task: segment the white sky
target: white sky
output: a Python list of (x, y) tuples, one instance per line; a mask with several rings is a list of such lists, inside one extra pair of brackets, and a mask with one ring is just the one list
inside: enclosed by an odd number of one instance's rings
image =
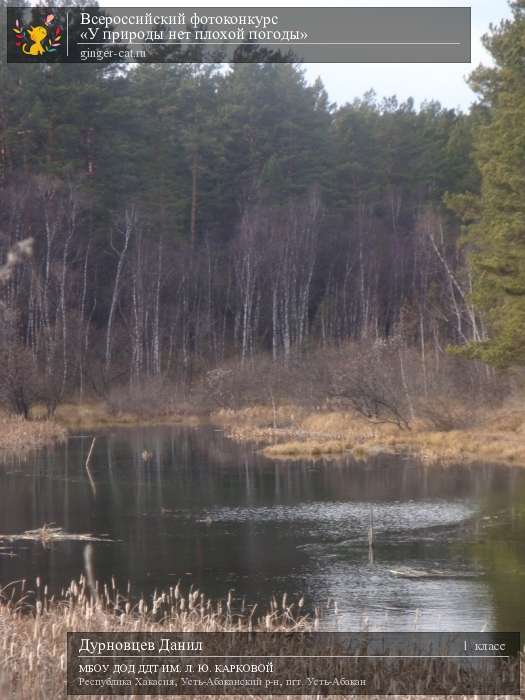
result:
[[(490, 64), (490, 58), (482, 47), (481, 36), (487, 32), (490, 24), (497, 24), (510, 14), (507, 0), (417, 0), (361, 0), (351, 3), (340, 0), (330, 0), (330, 6), (391, 7), (401, 6), (456, 7), (471, 7), (472, 27), (472, 64), (307, 64), (307, 77), (313, 81), (318, 75), (322, 78), (331, 100), (341, 104), (361, 96), (369, 89), (374, 89), (379, 97), (395, 95), (402, 101), (411, 96), (415, 98), (417, 104), (429, 99), (438, 99), (445, 107), (460, 107), (466, 110), (476, 98), (464, 80), (471, 70), (480, 63)], [(172, 1), (156, 0), (154, 7), (266, 7), (277, 6), (275, 2), (260, 1), (249, 3), (238, 0), (206, 0), (202, 3), (188, 2), (176, 4)], [(103, 0), (100, 4), (104, 6), (144, 6), (142, 2), (130, 0)], [(309, 0), (301, 2), (294, 0), (286, 0), (281, 6), (298, 7), (324, 5), (318, 0)]]
[[(424, 6), (471, 7), (472, 37), (471, 64), (329, 64), (322, 66), (318, 64), (311, 64), (308, 68), (308, 75), (315, 76), (320, 75), (331, 98), (339, 103), (348, 101), (372, 88), (381, 96), (396, 95), (403, 100), (411, 96), (415, 98), (418, 104), (427, 99), (437, 99), (445, 106), (467, 109), (476, 97), (467, 84), (465, 79), (470, 73), (472, 69), (481, 63), (488, 64), (492, 61), (481, 43), (481, 36), (486, 33), (490, 24), (497, 24), (511, 14), (507, 0), (473, 0), (469, 2), (454, 0), (439, 1), (387, 0), (372, 2), (360, 0), (354, 5), (391, 7), (400, 6)], [(349, 3), (332, 3), (332, 5)]]

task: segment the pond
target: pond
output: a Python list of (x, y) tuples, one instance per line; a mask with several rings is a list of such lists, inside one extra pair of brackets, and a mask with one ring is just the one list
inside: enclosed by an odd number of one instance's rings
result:
[[(39, 453), (25, 462), (6, 461), (0, 469), (0, 534), (15, 534), (53, 523), (71, 533), (89, 533), (112, 540), (94, 543), (96, 577), (103, 582), (114, 576), (123, 591), (130, 580), (132, 593), (138, 595), (181, 582), (183, 586), (193, 585), (212, 598), (224, 598), (231, 590), (235, 600), (265, 606), (273, 596), (305, 597), (305, 609), (319, 608), (326, 628), (400, 630), (525, 630), (525, 470), (487, 465), (424, 465), (402, 456), (378, 456), (366, 461), (273, 461), (262, 456), (250, 445), (238, 445), (213, 428), (193, 429), (152, 427), (98, 431), (91, 462), (91, 482), (84, 466), (93, 434), (72, 435), (65, 446)], [(82, 571), (84, 542), (66, 541), (48, 544), (20, 540), (0, 543), (0, 586), (17, 579), (39, 577), (56, 592)], [(368, 535), (371, 520), (374, 532), (373, 558), (369, 549)]]

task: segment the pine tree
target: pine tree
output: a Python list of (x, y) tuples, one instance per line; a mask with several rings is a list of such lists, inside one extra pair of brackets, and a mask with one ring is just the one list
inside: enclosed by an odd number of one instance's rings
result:
[(467, 239), (473, 251), (471, 256), (475, 274), (473, 300), (485, 314), (488, 322), (489, 338), (486, 342), (470, 345), (466, 350), (469, 355), (500, 367), (525, 364), (525, 0), (512, 3), (512, 19), (505, 21), (483, 41), (494, 58), (495, 66), (490, 68), (480, 68), (471, 75), (471, 85), (482, 96), (478, 110), (480, 123), (474, 137), (475, 159), (481, 175), (481, 193), (479, 197), (463, 197), (449, 198), (449, 202), (463, 217), (467, 224)]

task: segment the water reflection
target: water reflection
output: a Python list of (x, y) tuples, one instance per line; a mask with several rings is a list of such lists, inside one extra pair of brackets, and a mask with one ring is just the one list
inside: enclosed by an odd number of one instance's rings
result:
[[(0, 532), (12, 534), (53, 522), (71, 532), (106, 534), (114, 541), (95, 544), (97, 576), (105, 580), (114, 574), (124, 587), (130, 579), (137, 594), (180, 580), (197, 586), (213, 597), (225, 596), (229, 590), (253, 603), (268, 599), (274, 593), (304, 594), (311, 605), (324, 606), (327, 623), (351, 630), (364, 624), (383, 629), (510, 629), (519, 620), (525, 630), (520, 594), (525, 568), (524, 537), (525, 472), (488, 466), (429, 468), (401, 458), (377, 457), (365, 463), (277, 463), (256, 454), (250, 446), (235, 445), (214, 429), (191, 430), (164, 428), (112, 430), (98, 435), (90, 467), (97, 488), (94, 495), (84, 465), (93, 436), (73, 436), (65, 447), (46, 452), (27, 463), (7, 463), (0, 472)], [(38, 543), (16, 543), (0, 557), (0, 583), (39, 574), (55, 590), (77, 575), (82, 565), (82, 543), (61, 541), (45, 549)], [(375, 536), (374, 564), (368, 562), (368, 532), (370, 511), (373, 515)]]
[(472, 548), (474, 556), (484, 569), (492, 596), (494, 621), (498, 629), (505, 630), (517, 629), (521, 631), (525, 631), (525, 481), (520, 470), (516, 469), (504, 479), (499, 474), (499, 487), (483, 495), (482, 507), (484, 512), (482, 532), (475, 542)]

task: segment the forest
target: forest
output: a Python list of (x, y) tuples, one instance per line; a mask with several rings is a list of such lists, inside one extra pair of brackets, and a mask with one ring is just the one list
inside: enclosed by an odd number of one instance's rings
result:
[(345, 399), (364, 416), (408, 426), (423, 398), (435, 408), (445, 396), (474, 402), (503, 398), (518, 382), (525, 357), (525, 72), (522, 56), (525, 37), (525, 1), (512, 2), (513, 16), (484, 38), (495, 65), (474, 70), (469, 81), (479, 97), (468, 114), (430, 101), (421, 105), (368, 93), (348, 104), (332, 105), (320, 80), (309, 84), (300, 64), (144, 64), (125, 68), (119, 65), (3, 64), (0, 69), (0, 257), (5, 263), (1, 271), (0, 398), (8, 409), (28, 418), (34, 404), (44, 404), (50, 416), (63, 401), (96, 399), (131, 405), (133, 397), (144, 407), (191, 400), (231, 407), (260, 401)]

